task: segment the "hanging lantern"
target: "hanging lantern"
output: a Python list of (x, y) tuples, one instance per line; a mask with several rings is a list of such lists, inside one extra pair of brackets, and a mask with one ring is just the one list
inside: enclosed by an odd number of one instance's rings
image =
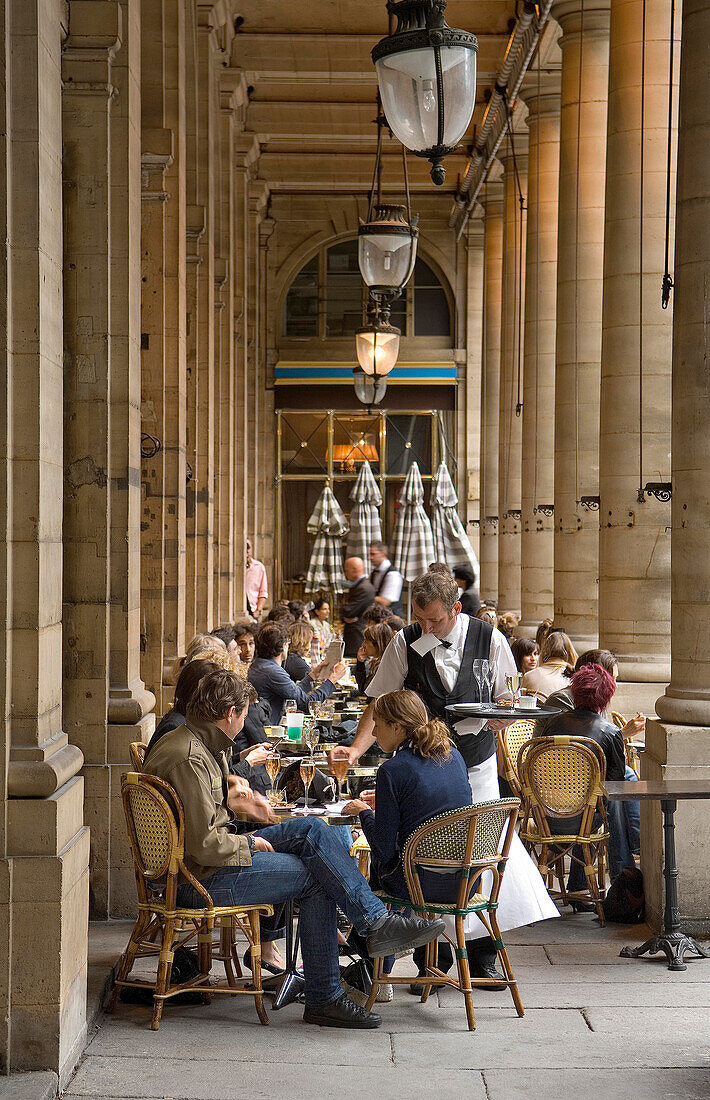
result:
[(381, 378), (385, 377), (391, 372), (397, 361), (401, 333), (399, 329), (389, 324), (389, 304), (370, 298), (368, 305), (368, 322), (356, 331), (356, 353), (361, 368), (366, 375)]
[(355, 392), (357, 399), (364, 405), (371, 406), (379, 404), (382, 400), (385, 394), (387, 386), (387, 382), (385, 378), (379, 378), (367, 375), (359, 368), (354, 368), (353, 377)]
[(372, 51), (383, 108), (390, 128), (403, 145), (432, 164), (431, 177), (434, 184), (441, 185), (445, 181), (444, 157), (452, 153), (466, 132), (475, 107), (477, 39), (474, 34), (449, 27), (444, 18), (446, 0), (387, 0), (387, 11), (398, 19), (395, 33), (381, 40)]
[(393, 296), (399, 294), (410, 278), (414, 269), (416, 257), (418, 231), (415, 218), (411, 224), (407, 221), (404, 205), (374, 204), (373, 216), (359, 228), (359, 243), (358, 262), (363, 279), (372, 294), (379, 295), (388, 294)]

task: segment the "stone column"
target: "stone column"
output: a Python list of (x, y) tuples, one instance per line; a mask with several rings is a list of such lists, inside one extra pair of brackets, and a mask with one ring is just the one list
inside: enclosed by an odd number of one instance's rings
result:
[(235, 264), (234, 305), (235, 333), (235, 371), (236, 385), (235, 404), (236, 424), (235, 428), (236, 450), (235, 511), (235, 594), (237, 615), (246, 611), (244, 584), (245, 558), (245, 543), (248, 533), (253, 538), (249, 528), (248, 502), (250, 497), (249, 470), (249, 429), (250, 403), (253, 398), (253, 384), (248, 373), (247, 303), (248, 299), (248, 251), (249, 223), (248, 190), (249, 179), (260, 150), (253, 134), (240, 133), (235, 140), (235, 226), (234, 249)]
[[(54, 1069), (64, 1087), (86, 1041), (86, 1005), (89, 833), (83, 822), (82, 753), (62, 729), (62, 536), (63, 464), (62, 109), (61, 40), (68, 34), (67, 9), (34, 0), (9, 0), (1, 24), (4, 120), (0, 142), (4, 167), (0, 184), (0, 215), (5, 246), (0, 267), (1, 351), (0, 412), (0, 590), (3, 596), (0, 617), (0, 776), (3, 805), (0, 820), (0, 1060), (3, 1073), (27, 1069)], [(42, 913), (40, 951), (37, 947), (38, 912)]]
[[(201, 472), (198, 445), (200, 434), (200, 386), (207, 384), (200, 370), (199, 357), (200, 312), (199, 271), (203, 259), (200, 253), (200, 242), (206, 231), (206, 214), (204, 206), (196, 205), (196, 194), (191, 191), (190, 184), (197, 175), (196, 162), (188, 174), (188, 197), (195, 200), (188, 203), (186, 213), (186, 302), (187, 309), (186, 350), (186, 554), (185, 638), (186, 644), (198, 631), (203, 633), (207, 626), (200, 622), (198, 607), (198, 570), (197, 495)], [(188, 157), (196, 145), (196, 133), (188, 136)], [(194, 111), (194, 104), (193, 111), (188, 110), (188, 119)]]
[(263, 469), (259, 453), (260, 434), (264, 396), (264, 380), (262, 376), (261, 289), (262, 279), (261, 275), (262, 253), (260, 246), (260, 225), (265, 213), (268, 196), (268, 187), (264, 181), (253, 179), (248, 184), (247, 270), (247, 298), (246, 321), (247, 345), (247, 365), (249, 392), (248, 419), (248, 436), (249, 440), (247, 460), (248, 480), (248, 498), (247, 503), (248, 529), (253, 541), (255, 557), (262, 559), (263, 501)]
[[(649, 688), (620, 688), (619, 701), (626, 696), (633, 707), (649, 710), (670, 676), (670, 504), (642, 492), (646, 482), (670, 482), (670, 428), (672, 309), (661, 309), (661, 284), (664, 268), (670, 13), (670, 0), (616, 0), (611, 9), (601, 379), (599, 621), (600, 644), (616, 652), (621, 680), (649, 684)], [(640, 76), (643, 53), (646, 66), (642, 89)]]
[(65, 316), (64, 719), (67, 731), (84, 752), (87, 820), (92, 830), (92, 912), (96, 917), (130, 915), (134, 907), (135, 885), (125, 837), (125, 824), (120, 795), (120, 774), (129, 763), (129, 742), (147, 739), (154, 728), (153, 697), (139, 677), (139, 447), (139, 404), (140, 166), (139, 25), (127, 4), (74, 0), (70, 12), (70, 34), (63, 49), (64, 249)]
[(598, 634), (599, 426), (604, 209), (609, 23), (609, 0), (556, 0), (551, 11), (563, 31), (560, 43), (562, 54), (557, 293), (556, 383), (555, 392), (555, 464), (554, 617), (567, 628), (579, 650), (595, 646)]
[(259, 305), (259, 367), (258, 376), (261, 389), (260, 423), (258, 445), (261, 480), (260, 502), (261, 510), (259, 530), (260, 544), (260, 557), (267, 571), (270, 599), (273, 598), (273, 575), (275, 528), (274, 476), (275, 472), (275, 411), (273, 377), (270, 373), (267, 350), (268, 346), (268, 321), (270, 242), (276, 226), (275, 220), (267, 215), (261, 219), (259, 227), (260, 262)]
[[(143, 462), (143, 490), (141, 599), (144, 637), (144, 675), (147, 685), (157, 693), (161, 714), (172, 695), (170, 671), (175, 658), (184, 651), (185, 609), (185, 559), (186, 319), (185, 38), (184, 5), (178, 0), (143, 0), (141, 24), (142, 66), (142, 165), (143, 171), (141, 340), (142, 350), (142, 431), (156, 437), (161, 449)], [(156, 445), (145, 435), (146, 450), (153, 452)]]
[[(710, 174), (707, 166), (710, 147), (710, 70), (707, 64), (707, 43), (710, 38), (710, 5), (707, 0), (685, 0), (683, 4), (679, 110), (678, 179), (677, 185), (672, 387), (671, 679), (668, 687), (655, 706), (661, 722), (648, 724), (643, 776), (650, 779), (709, 779), (710, 770), (710, 584), (710, 458), (707, 427), (710, 422), (710, 375), (707, 368), (707, 288), (710, 281)], [(706, 934), (710, 929), (710, 868), (706, 856), (710, 809), (704, 801), (679, 802), (676, 820), (680, 915), (686, 930)], [(642, 823), (642, 859), (650, 916), (657, 927), (662, 906), (660, 810), (655, 806)]]
[(481, 468), (480, 585), (481, 599), (498, 600), (498, 528), (499, 522), (498, 475), (500, 360), (503, 242), (503, 186), (501, 182), (488, 182), (485, 187), (483, 203), (485, 209), (484, 222), (484, 291), (483, 314), (484, 325), (482, 350), (483, 360), (481, 402)]
[[(459, 512), (480, 563), (482, 519), (481, 494), (482, 425), (481, 406), (483, 376), (484, 298), (484, 222), (481, 217), (469, 218), (461, 250), (459, 262), (466, 275), (462, 291), (465, 295), (466, 311), (463, 339), (465, 346), (465, 378), (459, 384), (459, 413), (458, 428), (459, 450)], [(476, 583), (480, 589), (480, 576)]]
[(526, 210), (520, 206), (519, 187), (525, 204), (527, 189), (527, 134), (519, 132), (515, 134), (515, 167), (511, 151), (502, 158), (504, 169), (504, 218), (499, 415), (499, 527), (498, 548), (498, 611), (521, 611), (521, 487), (523, 334), (525, 281)]
[(554, 430), (557, 246), (560, 103), (559, 89), (545, 83), (538, 94), (534, 86), (524, 95), (528, 110), (528, 196), (526, 256), (522, 449), (521, 623), (518, 630), (521, 634), (533, 636), (540, 621), (553, 615), (554, 535)]

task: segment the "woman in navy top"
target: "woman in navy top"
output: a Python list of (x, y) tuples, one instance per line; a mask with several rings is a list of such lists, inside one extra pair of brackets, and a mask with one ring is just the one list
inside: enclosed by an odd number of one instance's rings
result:
[[(381, 764), (377, 773), (375, 792), (363, 792), (363, 798), (351, 801), (343, 810), (344, 815), (358, 813), (363, 831), (371, 849), (371, 881), (396, 896), (408, 897), (401, 860), (406, 841), (415, 829), (429, 819), (443, 813), (471, 805), (472, 797), (466, 765), (461, 755), (451, 742), (447, 728), (440, 720), (430, 718), (425, 706), (417, 694), (407, 689), (381, 695), (376, 701), (373, 714), (377, 741), (382, 750), (396, 754)], [(458, 875), (424, 872), (421, 876), (423, 894), (431, 901), (455, 901), (458, 889)], [(376, 813), (371, 809), (374, 800)]]

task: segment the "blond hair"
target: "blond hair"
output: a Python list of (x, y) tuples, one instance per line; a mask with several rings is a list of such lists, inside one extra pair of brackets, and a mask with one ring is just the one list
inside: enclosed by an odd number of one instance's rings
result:
[(408, 690), (400, 690), (384, 694), (376, 699), (373, 710), (374, 717), (379, 718), (391, 725), (398, 725), (402, 727), (415, 752), (423, 758), (445, 759), (450, 755), (452, 744), (447, 726), (437, 718), (431, 718), (424, 704), (415, 692)]
[(243, 679), (247, 679), (247, 668), (241, 661), (237, 652), (228, 650), (224, 643), (218, 638), (212, 635), (204, 634), (198, 634), (193, 637), (188, 646), (185, 655), (176, 661), (171, 670), (173, 680), (175, 684), (180, 673), (185, 666), (195, 659), (209, 660), (224, 669), (234, 672)]
[(570, 676), (579, 657), (569, 637), (564, 631), (555, 630), (547, 634), (540, 648), (540, 666), (549, 661), (566, 662), (566, 670)]

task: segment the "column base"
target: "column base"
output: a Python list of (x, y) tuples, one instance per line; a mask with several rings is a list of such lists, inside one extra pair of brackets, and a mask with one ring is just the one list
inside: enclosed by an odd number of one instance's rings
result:
[[(710, 803), (700, 800), (679, 800), (675, 816), (675, 834), (678, 876), (678, 899), (682, 931), (688, 935), (702, 937), (710, 935), (710, 866), (706, 858), (706, 841), (710, 828)], [(700, 779), (710, 782), (710, 724), (704, 727), (672, 724), (654, 720), (647, 723), (646, 750), (641, 756), (642, 778), (650, 780), (677, 779)], [(662, 816), (658, 802), (643, 802), (641, 817), (641, 867), (644, 877), (647, 922), (656, 930), (662, 929), (664, 900)]]
[(613, 697), (611, 705), (612, 709), (623, 714), (629, 719), (640, 712), (655, 720), (655, 708), (656, 702), (665, 689), (665, 682), (651, 682), (627, 680), (625, 676), (620, 673), (616, 691)]
[[(3, 1068), (7, 1071), (49, 1069), (58, 1074), (60, 1090), (65, 1086), (86, 1044), (86, 997), (88, 938), (88, 890), (89, 830), (83, 824), (83, 780), (76, 776), (48, 799), (9, 799), (8, 806), (10, 857), (2, 862), (0, 905), (9, 919), (2, 924), (11, 931), (5, 941), (11, 953), (12, 994), (9, 1010), (9, 1047)], [(37, 929), (42, 928), (42, 945), (38, 948)], [(0, 990), (0, 1001), (5, 1002), (6, 991)]]

